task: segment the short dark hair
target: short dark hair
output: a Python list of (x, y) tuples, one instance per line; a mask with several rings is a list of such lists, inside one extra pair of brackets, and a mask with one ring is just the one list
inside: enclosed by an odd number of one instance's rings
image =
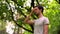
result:
[(42, 11), (41, 11), (43, 15), (43, 10), (44, 10), (43, 6), (39, 5), (33, 7), (38, 7), (38, 9), (42, 9)]

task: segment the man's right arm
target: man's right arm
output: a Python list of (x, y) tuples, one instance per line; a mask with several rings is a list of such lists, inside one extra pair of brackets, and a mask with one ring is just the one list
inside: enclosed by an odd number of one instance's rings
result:
[(30, 24), (34, 24), (34, 20), (28, 20), (23, 22), (26, 22), (24, 23)]
[(29, 19), (32, 14), (34, 10), (34, 8), (29, 15), (24, 21), (25, 23), (30, 24), (34, 24), (34, 20), (29, 20)]

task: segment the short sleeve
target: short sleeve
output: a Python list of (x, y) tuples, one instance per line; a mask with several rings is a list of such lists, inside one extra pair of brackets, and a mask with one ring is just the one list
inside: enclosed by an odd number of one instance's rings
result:
[(49, 19), (47, 17), (44, 21), (44, 24), (49, 24)]

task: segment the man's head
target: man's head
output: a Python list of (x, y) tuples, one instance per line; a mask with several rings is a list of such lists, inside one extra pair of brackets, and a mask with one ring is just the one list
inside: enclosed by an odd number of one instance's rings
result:
[(38, 5), (33, 8), (35, 14), (36, 12), (37, 16), (38, 14), (43, 13), (44, 8), (42, 6)]

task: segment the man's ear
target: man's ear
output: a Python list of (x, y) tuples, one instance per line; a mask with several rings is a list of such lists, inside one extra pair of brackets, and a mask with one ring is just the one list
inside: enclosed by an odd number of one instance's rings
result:
[(42, 12), (42, 9), (40, 9), (40, 12)]
[(42, 9), (39, 10), (42, 11)]

